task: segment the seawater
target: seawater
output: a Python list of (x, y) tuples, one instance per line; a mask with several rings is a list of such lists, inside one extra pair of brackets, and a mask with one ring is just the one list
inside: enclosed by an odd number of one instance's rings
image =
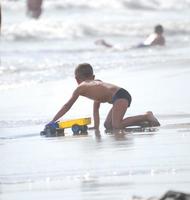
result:
[[(114, 0), (89, 1), (83, 0), (75, 1), (45, 0), (43, 6), (43, 13), (39, 20), (30, 19), (26, 15), (25, 1), (12, 1), (2, 0), (2, 6), (1, 55), (0, 78), (0, 158), (0, 199), (29, 199), (40, 198), (53, 199), (105, 199), (128, 199), (135, 195), (139, 195), (143, 197), (159, 196), (169, 189), (180, 190), (189, 193), (190, 183), (190, 161), (189, 157), (190, 131), (190, 107), (189, 103), (190, 95), (188, 88), (190, 84), (190, 39), (189, 35), (190, 7), (190, 1), (162, 1), (136, 1)], [(88, 62), (92, 64), (97, 78), (119, 85), (129, 90), (133, 98), (132, 104), (126, 113), (126, 117), (152, 110), (163, 125), (154, 132), (120, 134), (112, 135), (106, 134), (102, 125), (100, 135), (96, 135), (93, 131), (89, 131), (89, 135), (85, 137), (73, 137), (71, 131), (67, 130), (66, 137), (56, 138), (41, 138), (39, 133), (47, 123), (70, 96), (77, 85), (73, 75), (74, 67), (81, 62)], [(143, 41), (157, 23), (164, 25), (165, 30), (166, 46), (142, 49), (130, 49), (130, 47)], [(92, 116), (92, 102), (81, 97), (63, 119)], [(117, 46), (113, 49), (106, 49), (94, 44), (97, 39), (104, 39)], [(102, 124), (111, 105), (103, 104), (100, 111)]]

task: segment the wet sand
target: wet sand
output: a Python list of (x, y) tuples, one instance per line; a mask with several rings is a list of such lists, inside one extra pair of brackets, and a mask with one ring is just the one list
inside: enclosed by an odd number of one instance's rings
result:
[[(180, 191), (188, 192), (190, 183), (190, 161), (189, 157), (190, 135), (190, 124), (185, 122), (188, 118), (182, 118), (177, 116), (173, 117), (174, 124), (170, 124), (171, 116), (167, 119), (160, 115), (162, 126), (152, 131), (142, 132), (132, 132), (106, 134), (102, 127), (100, 135), (95, 135), (94, 131), (90, 130), (88, 136), (72, 136), (71, 130), (67, 129), (65, 137), (47, 138), (39, 136), (38, 132), (42, 125), (35, 126), (32, 131), (31, 127), (12, 128), (12, 131), (18, 131), (17, 135), (1, 138), (0, 143), (1, 169), (0, 178), (1, 182), (0, 189), (2, 199), (32, 199), (36, 198), (57, 199), (93, 199), (129, 199), (134, 195), (136, 195), (147, 198), (151, 196), (159, 197), (169, 189)], [(26, 135), (21, 134), (27, 130), (31, 130)], [(4, 129), (4, 133), (10, 131), (9, 129)]]
[[(164, 1), (160, 0), (127, 1), (107, 0), (92, 1), (84, 0), (55, 1), (45, 0), (43, 6), (43, 12), (39, 20), (32, 20), (26, 16), (26, 5), (24, 0), (16, 1), (2, 0), (3, 14), (3, 23), (1, 35), (0, 98), (0, 200), (31, 200), (35, 199), (60, 200), (64, 199), (69, 200), (129, 200), (135, 195), (145, 198), (153, 196), (160, 197), (170, 189), (190, 193), (190, 158), (189, 154), (190, 144), (190, 94), (189, 89), (190, 81), (189, 54), (190, 50), (189, 5), (188, 1), (180, 1), (176, 4), (173, 0)], [(101, 136), (95, 135), (93, 131), (89, 131), (89, 135), (84, 137), (73, 137), (69, 129), (66, 137), (52, 138), (41, 137), (39, 133), (70, 96), (73, 90), (77, 85), (73, 76), (74, 67), (82, 62), (88, 62), (93, 65), (96, 78), (116, 84), (127, 89), (132, 95), (132, 106), (127, 110), (126, 117), (143, 113), (152, 110), (161, 123), (161, 127), (143, 132), (131, 132), (123, 134), (106, 134), (101, 126)], [(130, 49), (130, 47), (141, 42), (153, 31), (153, 27), (158, 23), (163, 25), (165, 30), (166, 46), (142, 49)], [(84, 98), (80, 98), (63, 119), (69, 119), (92, 116), (92, 102)], [(106, 49), (93, 44), (97, 39), (104, 39), (120, 47), (117, 49)], [(111, 105), (101, 105), (100, 115), (102, 124)]]

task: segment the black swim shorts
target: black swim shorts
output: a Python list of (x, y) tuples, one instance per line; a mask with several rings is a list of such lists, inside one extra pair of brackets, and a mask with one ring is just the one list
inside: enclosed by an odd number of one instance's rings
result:
[(120, 99), (124, 99), (128, 100), (129, 105), (128, 108), (130, 106), (132, 99), (130, 94), (129, 93), (129, 92), (122, 88), (121, 88), (113, 95), (112, 100), (112, 105), (116, 100)]

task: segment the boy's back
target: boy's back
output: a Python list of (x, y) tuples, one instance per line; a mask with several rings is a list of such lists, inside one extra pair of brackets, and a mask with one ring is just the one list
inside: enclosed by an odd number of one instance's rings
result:
[(85, 81), (84, 81), (79, 85), (77, 89), (80, 95), (81, 95), (99, 102), (107, 102), (111, 103), (112, 102), (112, 98), (113, 96), (119, 88), (118, 86), (108, 83), (100, 81), (101, 80), (87, 80)]

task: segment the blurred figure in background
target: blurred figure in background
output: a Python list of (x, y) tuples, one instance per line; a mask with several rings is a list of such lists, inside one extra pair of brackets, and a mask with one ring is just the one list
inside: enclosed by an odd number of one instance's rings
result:
[(44, 0), (27, 0), (27, 14), (33, 18), (38, 19), (40, 17), (42, 10), (42, 1)]
[(136, 46), (139, 47), (137, 48), (152, 46), (158, 45), (163, 46), (165, 45), (165, 37), (163, 35), (164, 30), (162, 25), (158, 25), (154, 27), (154, 33), (149, 35), (146, 40), (142, 43)]
[[(163, 46), (165, 45), (165, 37), (163, 35), (164, 29), (162, 25), (156, 25), (154, 28), (154, 33), (151, 34), (144, 40), (145, 41), (137, 45), (132, 47), (133, 48), (138, 48), (154, 46), (158, 45)], [(104, 40), (97, 40), (95, 43), (95, 44), (104, 46), (108, 48), (114, 48), (114, 45), (110, 44)]]

